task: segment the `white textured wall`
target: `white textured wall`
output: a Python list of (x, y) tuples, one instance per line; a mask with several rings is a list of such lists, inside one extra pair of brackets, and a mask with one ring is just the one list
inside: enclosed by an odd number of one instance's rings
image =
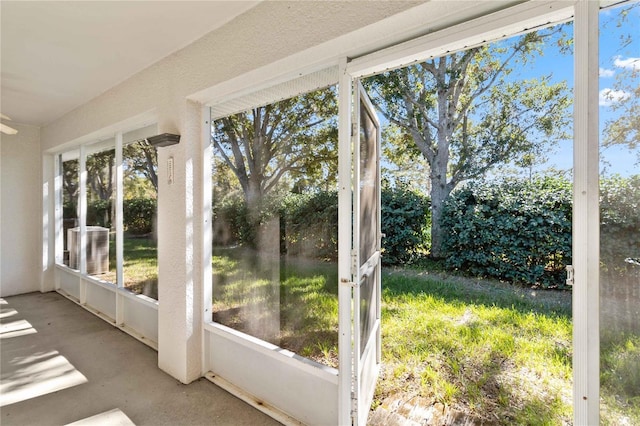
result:
[(43, 128), (43, 149), (49, 149), (147, 111), (157, 109), (170, 119), (174, 119), (176, 110), (171, 100), (183, 98), (252, 70), (393, 15), (422, 2), (385, 1), (363, 2), (330, 2), (268, 1), (260, 4), (219, 29), (212, 32), (192, 44), (146, 69), (58, 120)]
[[(202, 375), (202, 341), (201, 337), (202, 311), (202, 269), (203, 229), (202, 177), (204, 143), (201, 139), (201, 105), (188, 101), (182, 101), (176, 115), (181, 139), (179, 144), (158, 149), (159, 174), (158, 219), (159, 308), (158, 313), (158, 363), (160, 368), (187, 384)], [(159, 133), (174, 132), (173, 120), (158, 122)], [(174, 181), (169, 185), (166, 165), (169, 158), (174, 158)]]
[(19, 131), (16, 135), (1, 135), (0, 148), (0, 296), (6, 296), (40, 290), (40, 280), (42, 260), (41, 232), (42, 228), (42, 206), (40, 138), (40, 128), (10, 124)]

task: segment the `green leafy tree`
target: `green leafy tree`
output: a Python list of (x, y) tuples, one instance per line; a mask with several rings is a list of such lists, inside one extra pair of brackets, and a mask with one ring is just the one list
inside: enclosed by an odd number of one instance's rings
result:
[(62, 177), (64, 193), (63, 194), (63, 201), (66, 207), (67, 207), (76, 214), (75, 212), (77, 205), (77, 201), (79, 188), (78, 167), (79, 163), (78, 160), (69, 160), (62, 163)]
[(87, 178), (87, 184), (89, 188), (88, 195), (89, 199), (107, 200), (111, 198), (114, 189), (115, 175), (115, 149), (100, 152), (87, 156), (86, 162)]
[(429, 179), (429, 164), (408, 134), (404, 133), (396, 126), (384, 126), (382, 134), (381, 146), (384, 158), (388, 161), (383, 161), (381, 165), (381, 173), (385, 180), (387, 185), (391, 187), (404, 187), (409, 190), (422, 194), (429, 194), (431, 186), (431, 182)]
[(551, 84), (550, 76), (526, 80), (515, 80), (509, 77), (515, 67), (525, 67), (534, 56), (541, 54), (546, 40), (554, 40), (564, 47), (567, 41), (558, 37), (558, 28), (550, 30), (530, 33), (505, 42), (488, 44), (432, 59), (370, 78), (365, 83), (372, 96), (372, 101), (392, 126), (397, 128), (403, 141), (411, 141), (428, 163), (428, 175), (431, 185), (430, 191), (432, 219), (430, 256), (437, 258), (442, 256), (441, 248), (443, 235), (441, 220), (443, 204), (453, 189), (464, 181), (482, 176), (498, 164), (516, 161), (539, 145), (552, 142), (553, 138), (562, 138), (568, 122), (568, 107), (571, 103), (565, 83)]
[(146, 177), (135, 174), (130, 175), (132, 176), (126, 176), (123, 182), (124, 192), (124, 199), (142, 198), (157, 199), (157, 192), (150, 181)]
[(123, 159), (126, 164), (126, 174), (130, 177), (134, 177), (143, 176), (153, 187), (157, 196), (158, 188), (157, 163), (157, 149), (144, 139), (126, 145), (123, 149)]
[[(627, 7), (622, 8), (602, 23), (604, 29), (614, 25), (623, 30), (614, 56), (610, 58), (612, 69), (606, 70), (616, 75), (612, 87), (603, 89), (601, 93), (601, 105), (609, 108), (613, 116), (606, 120), (603, 135), (602, 145), (605, 149), (610, 146), (621, 145), (626, 146), (631, 152), (635, 152), (640, 162), (640, 113), (640, 59), (637, 54), (638, 33), (637, 24), (633, 24), (640, 16), (640, 3), (635, 3)], [(626, 28), (635, 29), (627, 32)]]
[[(332, 173), (324, 165), (337, 158), (336, 141), (336, 123), (337, 107), (335, 90), (330, 88), (312, 92), (264, 106), (254, 108), (248, 111), (222, 118), (213, 122), (213, 144), (224, 165), (230, 169), (238, 180), (248, 207), (250, 211), (257, 210), (265, 195), (277, 187), (287, 175), (291, 179), (319, 180), (330, 177)], [(308, 187), (309, 182), (303, 182), (301, 186)]]

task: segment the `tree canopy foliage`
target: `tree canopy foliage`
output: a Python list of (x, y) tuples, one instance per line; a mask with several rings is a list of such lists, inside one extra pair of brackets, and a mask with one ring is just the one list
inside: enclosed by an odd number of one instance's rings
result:
[(391, 71), (370, 78), (365, 83), (377, 108), (393, 127), (398, 128), (396, 145), (411, 143), (420, 153), (428, 162), (432, 216), (431, 255), (441, 257), (442, 233), (440, 223), (443, 202), (461, 182), (482, 176), (498, 164), (522, 159), (525, 155), (552, 141), (565, 136), (563, 131), (568, 123), (568, 106), (572, 103), (565, 83), (552, 84), (549, 76), (533, 79), (519, 79), (509, 78), (514, 68), (526, 66), (535, 55), (540, 55), (546, 42), (552, 40), (565, 43), (558, 35), (559, 28), (526, 34), (503, 42), (486, 44)]
[(248, 206), (256, 206), (264, 196), (278, 186), (286, 176), (294, 183), (299, 190), (304, 190), (312, 183), (321, 181), (328, 185), (335, 182), (337, 163), (337, 110), (336, 93), (333, 87), (290, 98), (213, 121), (213, 144), (224, 165), (230, 169), (238, 180)]
[(87, 178), (87, 184), (89, 188), (88, 195), (91, 200), (93, 198), (101, 200), (106, 200), (110, 199), (114, 191), (115, 175), (115, 149), (111, 149), (87, 156), (86, 162)]
[(146, 139), (141, 139), (123, 147), (123, 160), (126, 164), (125, 173), (125, 177), (134, 178), (141, 176), (152, 185), (157, 195), (158, 187), (157, 164), (157, 148), (153, 147)]
[[(608, 107), (613, 114), (605, 122), (602, 145), (605, 149), (612, 146), (620, 145), (625, 146), (632, 152), (638, 153), (638, 147), (640, 147), (640, 59), (637, 54), (638, 34), (637, 27), (631, 23), (640, 16), (640, 3), (634, 3), (623, 8), (602, 23), (604, 28), (615, 26), (622, 30), (618, 44), (610, 60), (614, 68), (605, 70), (615, 75), (612, 87), (604, 88), (600, 93), (601, 97), (600, 101), (601, 106)], [(627, 32), (625, 28), (631, 28), (637, 30)], [(636, 154), (638, 163), (640, 161), (640, 154)]]
[[(146, 140), (142, 139), (129, 144), (123, 147), (124, 177), (125, 194), (129, 193), (129, 198), (143, 197), (156, 198), (158, 186), (157, 167), (157, 149), (149, 144)], [(89, 200), (108, 200), (112, 198), (115, 188), (115, 149), (110, 149), (87, 155), (86, 162), (88, 196)], [(79, 162), (77, 158), (62, 162), (62, 176), (64, 195), (64, 203), (75, 209), (77, 198), (79, 191)]]

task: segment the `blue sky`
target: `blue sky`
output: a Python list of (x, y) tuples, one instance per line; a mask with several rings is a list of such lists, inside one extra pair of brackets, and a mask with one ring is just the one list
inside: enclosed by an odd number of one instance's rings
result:
[[(628, 94), (617, 89), (616, 82), (623, 70), (633, 67), (639, 71), (634, 82), (626, 81), (636, 87), (640, 84), (640, 7), (633, 8), (626, 21), (621, 21), (619, 16), (624, 7), (603, 10), (600, 15), (601, 26), (600, 35), (600, 129), (601, 133), (606, 121), (615, 117), (616, 112), (610, 107), (617, 100), (625, 98)], [(574, 74), (573, 54), (569, 53), (562, 53), (552, 41), (542, 55), (531, 61), (525, 69), (514, 70), (509, 78), (520, 79), (527, 79), (550, 75), (553, 83), (565, 81), (570, 90), (573, 90)], [(604, 175), (618, 174), (626, 176), (640, 173), (638, 149), (633, 153), (625, 146), (604, 148), (601, 153), (601, 170)], [(549, 169), (566, 171), (568, 175), (572, 168), (573, 158), (573, 139), (561, 141), (547, 155), (547, 162), (534, 168), (534, 172), (543, 172)], [(572, 36), (573, 28), (572, 24), (566, 24), (565, 31), (568, 37)], [(626, 36), (631, 36), (631, 42), (623, 46), (620, 38)], [(387, 124), (386, 120), (379, 114), (383, 125)], [(529, 171), (521, 170), (523, 175)], [(388, 162), (382, 162), (389, 168)]]
[[(620, 76), (622, 71), (634, 68), (640, 72), (640, 7), (635, 7), (628, 18), (621, 26), (616, 25), (620, 22), (619, 13), (623, 8), (618, 8), (602, 11), (600, 15), (601, 24), (600, 37), (600, 131), (602, 132), (606, 120), (615, 118), (617, 113), (611, 107), (613, 103), (630, 95), (624, 91), (616, 90), (616, 78)], [(531, 77), (552, 74), (554, 81), (567, 81), (568, 86), (572, 89), (574, 76), (573, 56), (569, 54), (562, 54), (556, 49), (552, 48), (545, 51), (544, 55), (538, 59), (532, 69), (522, 73), (523, 77)], [(601, 153), (601, 169), (604, 175), (615, 174), (628, 175), (640, 173), (640, 167), (637, 163), (638, 159), (638, 152), (631, 152), (626, 146), (605, 148)], [(562, 170), (569, 170), (572, 166), (572, 140), (562, 141), (556, 149), (548, 155), (548, 163), (538, 167), (538, 171), (551, 167)], [(630, 43), (623, 46), (620, 39), (626, 35), (631, 35)], [(627, 81), (637, 87), (640, 82), (638, 73), (634, 82)], [(566, 31), (572, 31), (572, 27), (568, 25)]]

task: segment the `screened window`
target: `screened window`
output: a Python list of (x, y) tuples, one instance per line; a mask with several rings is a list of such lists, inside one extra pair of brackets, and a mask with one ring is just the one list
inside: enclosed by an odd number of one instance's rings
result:
[(213, 120), (212, 133), (214, 151), (213, 178), (213, 321), (274, 344), (330, 366), (337, 366), (338, 310), (337, 277), (337, 93), (334, 86), (244, 111)]
[[(62, 253), (57, 257), (64, 265), (81, 272), (83, 258), (85, 267), (82, 273), (97, 279), (158, 300), (157, 240), (155, 231), (156, 221), (158, 181), (157, 174), (157, 151), (145, 139), (157, 133), (156, 124), (87, 144), (81, 149), (75, 149), (58, 156), (61, 184), (61, 194), (62, 222), (58, 225), (62, 236)], [(83, 243), (81, 233), (81, 219), (84, 219), (86, 232)], [(118, 244), (123, 246), (122, 257), (118, 258)], [(122, 179), (118, 182), (119, 166), (122, 170)], [(117, 226), (120, 218), (123, 227)], [(122, 145), (117, 141), (122, 137)], [(80, 182), (84, 178), (84, 187)], [(118, 194), (119, 187), (122, 193)]]

